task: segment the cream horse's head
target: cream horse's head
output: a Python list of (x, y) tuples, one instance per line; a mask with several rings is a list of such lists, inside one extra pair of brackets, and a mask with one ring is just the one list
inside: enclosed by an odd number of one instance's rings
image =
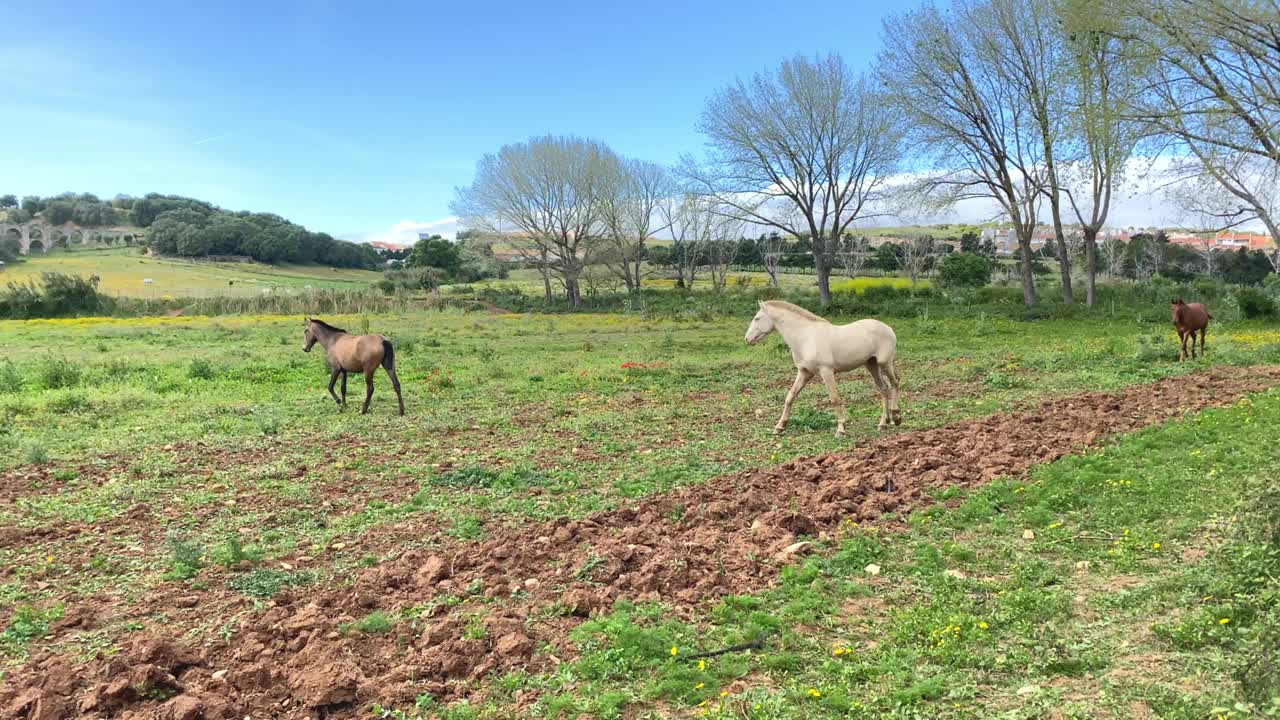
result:
[(750, 325), (745, 336), (745, 340), (748, 345), (753, 345), (777, 329), (774, 319), (767, 310), (763, 300), (759, 304), (759, 308)]

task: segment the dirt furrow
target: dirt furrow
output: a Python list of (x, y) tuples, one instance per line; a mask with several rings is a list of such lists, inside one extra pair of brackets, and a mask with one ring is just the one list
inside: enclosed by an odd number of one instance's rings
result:
[[(615, 600), (661, 600), (689, 613), (713, 598), (763, 589), (773, 583), (799, 537), (831, 531), (844, 519), (865, 523), (932, 504), (931, 491), (945, 486), (975, 487), (1000, 476), (1015, 476), (1114, 434), (1128, 432), (1240, 398), (1280, 383), (1280, 367), (1244, 369), (1222, 368), (1111, 393), (1095, 393), (1048, 401), (1031, 410), (965, 421), (929, 430), (890, 435), (852, 451), (797, 459), (780, 466), (737, 473), (579, 521), (563, 520), (502, 531), (484, 542), (455, 542), (429, 557), (414, 550), (356, 577), (349, 587), (301, 592), (281, 591), (268, 611), (249, 619), (229, 641), (194, 649), (153, 635), (142, 636), (121, 652), (77, 667), (64, 657), (46, 653), (33, 658), (0, 691), (0, 718), (111, 717), (132, 718), (355, 717), (375, 702), (385, 705), (409, 704), (424, 691), (442, 699), (469, 695), (482, 675), (509, 667), (537, 669), (572, 652), (565, 634), (585, 616), (609, 608)], [(223, 589), (193, 596), (190, 588), (175, 586), (145, 600), (140, 612), (201, 620), (200, 607), (226, 607)], [(411, 608), (419, 620), (399, 622), (386, 634), (341, 633), (338, 628), (377, 609), (396, 614)], [(170, 629), (175, 638), (191, 624), (175, 621)], [(534, 652), (545, 642), (552, 652)]]

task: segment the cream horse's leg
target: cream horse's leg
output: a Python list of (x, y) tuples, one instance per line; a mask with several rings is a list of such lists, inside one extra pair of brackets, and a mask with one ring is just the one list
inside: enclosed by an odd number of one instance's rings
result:
[(790, 416), (791, 406), (799, 392), (806, 386), (813, 376), (811, 372), (803, 368), (798, 368), (797, 376), (786, 396), (783, 409), (782, 414), (775, 427), (775, 434), (780, 434), (785, 428)]
[(895, 362), (889, 362), (883, 369), (883, 374), (889, 380), (888, 409), (890, 418), (895, 425), (901, 425), (901, 413), (898, 406), (899, 383), (900, 383)]
[(878, 426), (878, 430), (883, 430), (888, 426), (890, 417), (890, 397), (891, 387), (886, 377), (886, 371), (880, 367), (874, 359), (865, 365), (871, 375), (882, 401), (882, 412)]
[(844, 406), (839, 397), (834, 370), (829, 367), (821, 367), (820, 372), (822, 380), (826, 386), (829, 394), (829, 398), (834, 406), (837, 422), (836, 437), (842, 437), (847, 434), (845, 429), (846, 411)]

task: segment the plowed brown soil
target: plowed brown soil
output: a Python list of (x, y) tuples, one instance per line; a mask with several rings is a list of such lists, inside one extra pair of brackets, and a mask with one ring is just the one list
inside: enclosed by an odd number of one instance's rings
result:
[[(170, 638), (143, 635), (117, 654), (80, 665), (63, 656), (39, 652), (0, 688), (0, 718), (52, 719), (66, 717), (195, 719), (356, 717), (374, 703), (408, 705), (423, 691), (444, 698), (468, 695), (480, 677), (498, 668), (541, 668), (551, 657), (533, 650), (546, 641), (561, 660), (571, 652), (565, 636), (580, 618), (608, 608), (616, 599), (661, 600), (684, 612), (721, 595), (759, 590), (774, 582), (799, 535), (816, 535), (849, 518), (864, 523), (932, 503), (928, 492), (941, 487), (979, 485), (1001, 476), (1016, 476), (1116, 433), (1127, 432), (1237, 399), (1280, 382), (1280, 368), (1220, 369), (1110, 393), (1097, 393), (1049, 401), (1025, 412), (1002, 414), (924, 431), (890, 435), (854, 451), (803, 458), (775, 467), (739, 473), (578, 521), (562, 520), (504, 531), (482, 542), (456, 542), (431, 556), (412, 551), (356, 577), (350, 586), (304, 593), (280, 592), (273, 605), (226, 643), (191, 649), (176, 640), (190, 625), (173, 621)], [(176, 584), (132, 609), (132, 617), (180, 614), (175, 609), (227, 607), (226, 589), (197, 592)], [(412, 607), (427, 608), (420, 623), (399, 622), (387, 635), (340, 634), (338, 626), (378, 609), (392, 612)], [(54, 632), (64, 633), (105, 620), (93, 606), (72, 607)], [(469, 592), (490, 596), (490, 602), (453, 606), (432, 601)], [(484, 639), (464, 638), (468, 621), (484, 623)], [(537, 613), (554, 605), (561, 613)]]

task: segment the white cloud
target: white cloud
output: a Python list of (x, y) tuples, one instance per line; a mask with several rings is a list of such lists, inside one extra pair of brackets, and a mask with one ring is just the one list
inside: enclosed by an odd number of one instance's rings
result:
[(449, 217), (440, 220), (430, 221), (402, 220), (384, 230), (369, 231), (348, 234), (343, 239), (359, 242), (384, 242), (408, 246), (414, 244), (419, 238), (419, 233), (438, 234), (447, 238), (452, 238), (458, 230), (458, 217)]

